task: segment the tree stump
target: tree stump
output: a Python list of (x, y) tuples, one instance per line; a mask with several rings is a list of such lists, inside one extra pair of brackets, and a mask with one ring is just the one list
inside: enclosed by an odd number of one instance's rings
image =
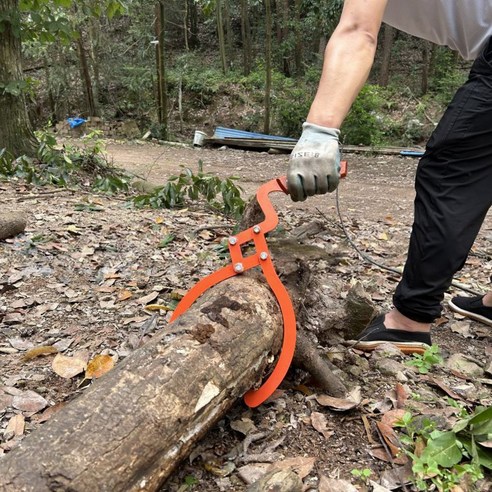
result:
[(26, 220), (21, 214), (17, 213), (2, 213), (0, 216), (0, 241), (8, 238), (13, 237), (21, 233), (25, 230), (26, 226)]

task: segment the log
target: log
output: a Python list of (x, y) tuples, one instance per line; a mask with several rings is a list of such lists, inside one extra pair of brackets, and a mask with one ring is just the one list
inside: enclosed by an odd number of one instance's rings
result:
[(0, 216), (0, 241), (8, 238), (13, 237), (21, 233), (25, 230), (26, 226), (26, 220), (21, 214), (17, 213), (2, 213)]
[(248, 276), (240, 276), (221, 283), (209, 291), (180, 318), (123, 361), (112, 371), (93, 384), (88, 390), (56, 414), (38, 430), (25, 438), (18, 447), (0, 460), (0, 491), (119, 491), (158, 490), (182, 458), (186, 456), (201, 437), (223, 416), (239, 397), (260, 381), (271, 356), (278, 352), (282, 336), (282, 320), (278, 305), (266, 284)]

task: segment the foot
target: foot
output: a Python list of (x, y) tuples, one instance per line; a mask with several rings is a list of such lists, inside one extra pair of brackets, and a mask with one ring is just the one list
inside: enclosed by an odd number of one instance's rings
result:
[(471, 297), (457, 296), (450, 300), (448, 304), (451, 310), (462, 315), (488, 325), (492, 327), (492, 318), (491, 295), (487, 294), (486, 296), (479, 296)]
[[(382, 315), (373, 320), (365, 330), (358, 336), (358, 340), (354, 347), (360, 350), (367, 351), (372, 351), (382, 344), (386, 343), (390, 343), (399, 348), (402, 352), (407, 354), (418, 353), (423, 354), (432, 344), (430, 333), (430, 325), (419, 323), (415, 326), (412, 321), (397, 312), (399, 316), (404, 317), (406, 321), (398, 328), (394, 328), (394, 323), (398, 316), (393, 311), (387, 315)], [(389, 318), (387, 323), (384, 317)], [(421, 328), (420, 330), (415, 328)]]

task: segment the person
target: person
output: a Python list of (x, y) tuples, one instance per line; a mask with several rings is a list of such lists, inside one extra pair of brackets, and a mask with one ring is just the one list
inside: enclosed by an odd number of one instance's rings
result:
[[(404, 271), (393, 297), (393, 309), (372, 321), (358, 337), (357, 348), (370, 351), (385, 342), (393, 343), (406, 353), (423, 352), (431, 342), (431, 324), (441, 313), (441, 303), (455, 273), (463, 266), (492, 202), (492, 1), (485, 0), (345, 0), (340, 20), (327, 46), (319, 85), (300, 138), (291, 155), (287, 177), (290, 196), (295, 201), (302, 201), (311, 196), (334, 191), (338, 187), (340, 162), (339, 143), (340, 128), (352, 104), (369, 75), (374, 59), (379, 31), (383, 21), (405, 32), (458, 51), (465, 59), (474, 60), (468, 79), (455, 95), (427, 143), (425, 152), (418, 165), (415, 183), (414, 221)], [(455, 297), (449, 304), (454, 311), (492, 325), (492, 290), (482, 297)]]

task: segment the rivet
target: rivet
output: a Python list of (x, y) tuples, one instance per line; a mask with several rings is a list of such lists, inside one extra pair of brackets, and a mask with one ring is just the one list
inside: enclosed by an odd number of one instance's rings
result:
[(268, 259), (268, 253), (264, 252), (263, 252), (261, 253), (260, 254), (260, 259), (264, 261)]
[(233, 245), (237, 244), (237, 238), (235, 237), (230, 237), (229, 240), (229, 244)]
[(234, 269), (236, 273), (242, 273), (244, 270), (243, 264), (242, 263), (238, 263), (234, 265)]
[(261, 231), (260, 225), (259, 227), (258, 225), (253, 227), (253, 231), (255, 234), (259, 234)]

